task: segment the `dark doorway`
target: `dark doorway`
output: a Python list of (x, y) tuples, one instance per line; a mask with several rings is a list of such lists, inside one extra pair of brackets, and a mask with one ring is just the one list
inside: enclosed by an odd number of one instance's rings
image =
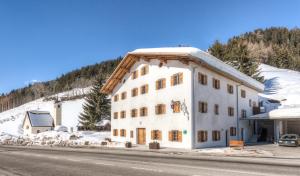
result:
[(261, 142), (266, 142), (267, 140), (268, 132), (267, 128), (262, 128), (260, 134), (258, 141)]

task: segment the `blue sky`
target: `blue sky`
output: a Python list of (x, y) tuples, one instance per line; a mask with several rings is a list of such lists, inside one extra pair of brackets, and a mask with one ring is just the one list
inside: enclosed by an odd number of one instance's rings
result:
[(80, 67), (123, 55), (127, 52), (137, 48), (175, 46), (182, 44), (193, 46), (205, 50), (216, 40), (226, 41), (230, 37), (258, 28), (264, 28), (274, 26), (282, 26), (290, 28), (300, 27), (300, 1), (292, 0), (209, 0), (205, 1), (171, 0), (71, 0), (0, 0), (0, 92), (8, 92), (12, 89), (18, 88), (33, 80), (43, 81), (53, 79), (67, 72)]

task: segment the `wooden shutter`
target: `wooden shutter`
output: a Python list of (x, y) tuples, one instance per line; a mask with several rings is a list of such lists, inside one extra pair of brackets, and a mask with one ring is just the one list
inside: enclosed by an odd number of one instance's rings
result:
[(162, 88), (165, 88), (166, 86), (166, 79), (163, 79), (162, 82)]
[(149, 68), (148, 64), (145, 68), (146, 74), (150, 73), (149, 72)]
[(126, 137), (126, 130), (124, 128), (124, 137)]
[(149, 84), (145, 85), (145, 92), (148, 93), (148, 85)]
[(151, 139), (154, 140), (155, 135), (155, 131), (153, 130), (151, 130)]
[(178, 131), (178, 142), (182, 142), (182, 131)]
[(179, 84), (183, 83), (183, 73), (179, 73)]
[(205, 79), (203, 81), (205, 82), (203, 82), (205, 86), (207, 83), (207, 75), (203, 75), (203, 79)]
[(158, 114), (159, 113), (158, 109), (159, 107), (158, 106), (160, 105), (156, 105), (155, 108), (155, 113)]
[(175, 75), (171, 76), (171, 86), (174, 86), (174, 76)]
[(148, 114), (148, 108), (146, 107), (145, 106), (144, 111), (145, 112), (144, 116), (147, 116)]
[(156, 81), (156, 90), (160, 89), (159, 88), (158, 84), (159, 86), (159, 81), (160, 80)]
[(166, 106), (164, 104), (160, 106), (162, 106), (162, 113), (165, 114), (166, 112)]
[(169, 131), (168, 137), (170, 142), (171, 141), (173, 140), (173, 135), (172, 131)]
[(162, 132), (160, 131), (158, 131), (158, 140), (162, 140)]

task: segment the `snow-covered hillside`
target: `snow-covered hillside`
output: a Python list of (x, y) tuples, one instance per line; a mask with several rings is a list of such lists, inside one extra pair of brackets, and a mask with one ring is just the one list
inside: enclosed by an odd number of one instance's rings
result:
[(261, 64), (259, 68), (262, 76), (264, 76), (265, 82), (265, 92), (261, 96), (281, 101), (283, 106), (300, 106), (300, 72), (294, 71), (287, 69), (281, 69), (264, 64)]
[[(14, 135), (22, 135), (22, 129), (21, 125), (25, 116), (25, 112), (30, 110), (49, 111), (54, 118), (54, 101), (44, 101), (44, 98), (42, 98), (37, 100), (27, 103), (19, 107), (0, 113), (0, 133), (3, 132), (8, 133)], [(78, 117), (82, 110), (82, 104), (84, 103), (84, 99), (75, 99), (77, 100), (63, 101), (62, 104), (62, 125), (68, 127), (70, 131), (71, 129), (76, 130), (78, 123)], [(57, 94), (51, 97), (56, 97), (59, 99), (63, 97), (71, 97), (89, 93), (90, 88), (86, 88), (84, 89), (75, 89), (70, 91)]]

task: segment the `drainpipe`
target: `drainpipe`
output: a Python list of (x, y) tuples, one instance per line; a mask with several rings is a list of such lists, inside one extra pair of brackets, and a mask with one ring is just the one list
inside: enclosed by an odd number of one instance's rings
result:
[(236, 120), (237, 126), (237, 139), (240, 140), (240, 136), (239, 121), (239, 94), (238, 87), (242, 85), (240, 84), (238, 85), (236, 85), (236, 110), (237, 108), (236, 112), (237, 116), (236, 114), (237, 118), (237, 122)]
[(192, 122), (191, 129), (191, 136), (192, 134), (191, 141), (192, 149), (195, 148), (195, 135), (196, 137), (195, 128), (196, 130), (195, 126), (196, 126), (195, 122), (196, 122), (195, 118), (196, 114), (195, 109), (196, 111), (195, 105), (196, 107), (195, 98), (195, 87), (194, 89), (195, 83), (195, 78), (194, 80), (195, 71), (196, 67), (194, 67), (192, 68), (191, 79), (191, 96), (192, 94), (191, 101), (191, 106), (192, 110), (191, 117), (191, 124)]

